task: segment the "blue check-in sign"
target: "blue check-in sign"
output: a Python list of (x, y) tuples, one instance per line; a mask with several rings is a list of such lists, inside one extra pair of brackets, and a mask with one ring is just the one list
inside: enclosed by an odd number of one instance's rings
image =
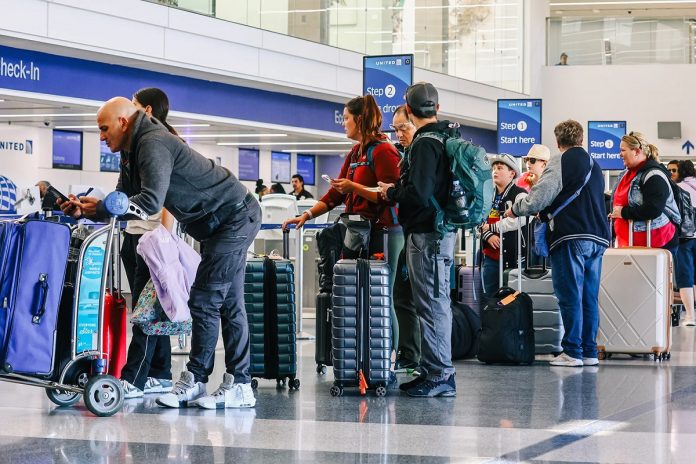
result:
[(405, 103), (404, 98), (406, 91), (413, 81), (413, 54), (403, 55), (365, 56), (363, 60), (363, 95), (369, 94), (373, 96), (382, 113), (382, 130), (387, 131), (392, 120), (393, 114), (397, 107)]
[(624, 164), (620, 152), (620, 147), (621, 139), (626, 133), (626, 121), (588, 121), (588, 152), (603, 170), (624, 170)]
[(509, 100), (499, 99), (498, 103), (497, 120), (497, 146), (499, 154), (504, 153), (519, 157), (526, 155), (533, 144), (541, 144), (541, 121), (542, 103), (541, 99), (517, 99)]

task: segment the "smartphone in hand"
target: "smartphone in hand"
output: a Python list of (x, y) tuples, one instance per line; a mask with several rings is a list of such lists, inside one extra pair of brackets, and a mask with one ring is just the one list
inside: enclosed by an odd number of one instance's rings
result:
[(69, 200), (69, 198), (55, 188), (55, 187), (51, 185), (47, 187), (47, 191), (57, 198), (60, 198), (62, 202), (70, 201)]
[(321, 177), (328, 183), (330, 184), (331, 183), (333, 179), (328, 175), (327, 174), (323, 174)]

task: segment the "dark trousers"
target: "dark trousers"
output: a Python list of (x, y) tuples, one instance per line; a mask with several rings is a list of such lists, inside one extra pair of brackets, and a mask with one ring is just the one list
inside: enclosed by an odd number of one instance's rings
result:
[[(129, 346), (126, 364), (122, 370), (121, 378), (127, 381), (142, 390), (148, 377), (163, 379), (171, 379), (171, 347), (170, 336), (146, 336), (137, 325), (133, 325), (131, 342)], [(149, 270), (144, 260), (136, 251), (137, 245), (141, 235), (124, 233), (121, 251), (121, 258), (123, 262), (132, 295), (132, 304), (134, 308), (143, 289), (150, 278)]]
[(251, 379), (249, 373), (249, 336), (247, 316), (244, 304), (244, 282), (247, 251), (259, 231), (261, 224), (261, 208), (257, 201), (252, 201), (219, 227), (211, 237), (201, 242), (201, 261), (190, 293), (189, 304), (193, 321), (190, 358), (186, 368), (193, 374), (196, 381), (207, 383), (209, 375), (213, 372), (215, 350), (221, 325), (225, 352), (226, 371), (234, 376), (235, 383), (249, 383)]
[(398, 322), (399, 332), (398, 352), (399, 358), (408, 361), (417, 363), (420, 361), (421, 349), (421, 339), (420, 322), (413, 299), (411, 284), (405, 255), (406, 251), (405, 245), (399, 254), (395, 272), (395, 279), (393, 289), (394, 308), (396, 313), (396, 318)]

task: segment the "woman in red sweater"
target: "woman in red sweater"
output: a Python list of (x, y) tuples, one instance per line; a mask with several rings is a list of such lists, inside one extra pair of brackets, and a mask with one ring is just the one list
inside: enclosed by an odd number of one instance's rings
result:
[(390, 229), (396, 225), (396, 212), (394, 206), (381, 198), (379, 192), (369, 189), (376, 187), (378, 181), (385, 183), (395, 183), (399, 177), (399, 163), (400, 157), (396, 149), (380, 131), (382, 123), (382, 115), (374, 99), (370, 94), (351, 99), (344, 107), (344, 129), (348, 138), (357, 142), (348, 154), (337, 178), (331, 180), (331, 188), (311, 209), (307, 210), (299, 217), (285, 220), (283, 228), (290, 224), (296, 224), (296, 228), (302, 227), (307, 220), (325, 213), (342, 204), (346, 204), (346, 213), (358, 214), (370, 220), (372, 224), (372, 234), (370, 242), (370, 254), (383, 252), (382, 232), (385, 228)]

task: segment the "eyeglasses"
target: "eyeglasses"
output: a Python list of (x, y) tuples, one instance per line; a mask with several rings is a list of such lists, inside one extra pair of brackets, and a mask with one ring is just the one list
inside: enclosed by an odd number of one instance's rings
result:
[(402, 131), (402, 132), (407, 130), (411, 127), (414, 126), (410, 123), (401, 123), (403, 124), (396, 125), (390, 124), (390, 128), (395, 131)]
[(678, 168), (669, 168), (669, 171), (672, 173), (676, 173), (678, 172)]

